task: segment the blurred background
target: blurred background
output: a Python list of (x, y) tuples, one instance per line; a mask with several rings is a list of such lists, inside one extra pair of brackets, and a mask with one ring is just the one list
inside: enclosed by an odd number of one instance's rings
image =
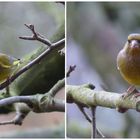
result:
[[(68, 2), (67, 5), (67, 70), (70, 65), (75, 65), (77, 66), (75, 70), (67, 80), (67, 84), (73, 85), (77, 85), (89, 83), (93, 83), (96, 87), (96, 90), (106, 90), (106, 91), (122, 93), (129, 87), (128, 83), (124, 81), (117, 69), (116, 62), (117, 55), (120, 50), (124, 45), (127, 40), (127, 36), (131, 33), (140, 33), (140, 2)], [(106, 137), (117, 138), (140, 138), (139, 128), (140, 130), (140, 113), (132, 110), (127, 111), (125, 114), (118, 113), (116, 110), (102, 107), (98, 107), (96, 117), (97, 122), (97, 126)], [(73, 137), (84, 138), (90, 137), (90, 130), (91, 126), (85, 119), (82, 113), (79, 111), (77, 106), (73, 104), (67, 104), (67, 137)], [(90, 114), (90, 111), (86, 111)]]
[[(51, 2), (0, 2), (0, 52), (13, 56), (17, 58), (21, 58), (23, 57), (34, 50), (43, 45), (43, 44), (40, 43), (36, 41), (29, 41), (21, 40), (18, 38), (19, 36), (32, 35), (32, 34), (24, 25), (24, 23), (30, 24), (34, 24), (35, 25), (35, 29), (44, 36), (49, 39), (57, 30), (62, 23), (64, 22), (65, 14), (65, 10), (63, 5), (59, 3)], [(22, 126), (16, 126), (12, 125), (0, 126), (0, 137), (15, 137), (17, 134), (22, 137), (64, 137), (64, 113), (52, 112), (54, 113), (48, 113), (36, 114), (31, 112), (25, 119)], [(15, 115), (15, 113), (11, 113), (7, 115), (4, 115), (0, 114), (0, 122), (8, 120), (11, 120)], [(64, 90), (62, 90), (59, 95), (60, 98), (64, 98)]]

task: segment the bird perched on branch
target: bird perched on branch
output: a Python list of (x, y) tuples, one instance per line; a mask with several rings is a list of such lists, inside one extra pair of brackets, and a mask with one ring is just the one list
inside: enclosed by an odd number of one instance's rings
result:
[(140, 34), (130, 34), (128, 37), (128, 39), (123, 48), (119, 53), (117, 57), (117, 66), (122, 76), (128, 83), (132, 85), (128, 90), (127, 90), (130, 94), (132, 90), (133, 91), (136, 85), (140, 86)]
[(0, 83), (4, 82), (4, 81), (10, 77), (13, 73), (16, 67), (20, 64), (20, 60), (15, 58), (2, 53), (0, 53)]

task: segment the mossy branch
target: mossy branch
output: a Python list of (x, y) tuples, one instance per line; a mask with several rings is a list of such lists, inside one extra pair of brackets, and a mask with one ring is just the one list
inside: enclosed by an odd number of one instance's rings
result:
[[(27, 96), (16, 96), (10, 97), (0, 100), (0, 107), (13, 104), (16, 103), (24, 103), (28, 105), (31, 109), (33, 111), (39, 113), (44, 112), (48, 112), (57, 111), (64, 112), (65, 110), (65, 104), (63, 100), (59, 99), (55, 99), (54, 96), (55, 95), (57, 94), (54, 92), (58, 92), (61, 88), (63, 88), (65, 84), (65, 80), (63, 79), (64, 80), (59, 80), (50, 91), (45, 94), (39, 94)], [(52, 95), (53, 92), (53, 97)]]
[(52, 43), (47, 39), (43, 37), (38, 33), (35, 32), (34, 25), (29, 25), (25, 24), (25, 26), (29, 28), (31, 31), (32, 29), (33, 35), (34, 36), (28, 37), (20, 37), (20, 39), (31, 40), (36, 40), (41, 42), (49, 46), (46, 50), (33, 60), (29, 63), (20, 69), (17, 73), (13, 75), (4, 82), (5, 83), (0, 84), (0, 90), (1, 90), (6, 87), (10, 84), (18, 77), (23, 73), (30, 69), (32, 67), (36, 64), (37, 64), (47, 55), (53, 51), (58, 50), (64, 48), (62, 47), (65, 43), (65, 39), (64, 38), (54, 43)]
[(87, 84), (87, 85), (76, 86), (68, 85), (67, 88), (67, 103), (75, 103), (85, 107), (100, 106), (110, 108), (121, 109), (125, 109), (125, 110), (129, 109), (133, 109), (137, 111), (140, 111), (140, 97), (135, 98), (135, 94), (133, 94), (130, 96), (124, 99), (123, 97), (122, 99), (122, 94), (118, 93), (103, 91), (97, 91), (90, 88), (93, 87), (91, 84)]
[[(20, 103), (17, 107), (16, 113), (17, 113), (15, 118), (9, 121), (0, 122), (0, 125), (4, 125), (11, 124), (21, 125), (24, 119), (30, 111), (32, 111), (36, 113), (50, 112), (57, 111), (61, 112), (65, 112), (65, 101), (61, 99), (54, 98), (58, 91), (65, 86), (65, 79), (61, 79), (63, 80), (59, 80), (50, 90), (50, 91), (44, 94), (39, 94), (27, 96), (16, 96), (10, 97), (3, 99), (0, 100), (0, 107), (6, 106), (9, 105), (13, 105), (15, 103)], [(23, 103), (25, 104), (22, 104)]]

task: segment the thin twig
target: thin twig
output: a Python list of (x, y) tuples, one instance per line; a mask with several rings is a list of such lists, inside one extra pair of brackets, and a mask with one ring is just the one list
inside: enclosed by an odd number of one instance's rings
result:
[(19, 37), (20, 39), (29, 40), (36, 40), (41, 42), (48, 46), (51, 46), (52, 44), (50, 41), (35, 31), (34, 25), (31, 24), (27, 25), (29, 24), (24, 24), (27, 28), (31, 30), (33, 34), (32, 36), (25, 36)]
[[(82, 107), (78, 104), (75, 105), (77, 105), (79, 109), (82, 113), (86, 119), (89, 123), (92, 123), (92, 121), (89, 115), (85, 112), (84, 107)], [(100, 130), (96, 127), (96, 131), (97, 135), (101, 137), (102, 138), (104, 138), (105, 137)]]
[[(61, 80), (60, 80), (50, 89), (49, 93), (51, 97), (54, 97), (58, 91), (64, 87), (65, 85), (65, 78)], [(48, 94), (47, 92), (46, 94)]]
[(75, 105), (77, 105), (79, 109), (82, 113), (88, 122), (91, 123), (92, 122), (91, 119), (86, 113), (83, 107), (78, 104)]
[(9, 120), (11, 121), (6, 121), (0, 122), (0, 125), (4, 125), (15, 124), (14, 120)]
[(67, 72), (66, 77), (69, 77), (71, 72), (73, 72), (75, 70), (76, 66), (75, 64), (74, 66), (70, 66), (68, 71)]
[(15, 117), (14, 119), (7, 121), (0, 122), (0, 125), (6, 125), (13, 124), (18, 125), (22, 125), (23, 120), (24, 120), (28, 113), (23, 112), (25, 113), (19, 112), (18, 112)]
[(106, 138), (105, 137), (100, 130), (96, 127), (96, 131), (97, 135), (98, 135), (102, 138)]
[(91, 138), (96, 138), (96, 107), (91, 107), (92, 117), (92, 129)]

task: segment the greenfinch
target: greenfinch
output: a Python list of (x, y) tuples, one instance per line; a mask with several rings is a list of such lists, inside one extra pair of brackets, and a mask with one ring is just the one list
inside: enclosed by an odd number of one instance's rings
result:
[(1, 83), (8, 79), (13, 73), (16, 67), (20, 64), (20, 60), (19, 60), (15, 58), (2, 53), (0, 53), (0, 83)]
[(123, 48), (118, 54), (117, 59), (117, 66), (122, 76), (128, 83), (132, 85), (131, 87), (133, 87), (137, 85), (140, 86), (140, 34), (130, 34), (128, 37), (128, 39)]

